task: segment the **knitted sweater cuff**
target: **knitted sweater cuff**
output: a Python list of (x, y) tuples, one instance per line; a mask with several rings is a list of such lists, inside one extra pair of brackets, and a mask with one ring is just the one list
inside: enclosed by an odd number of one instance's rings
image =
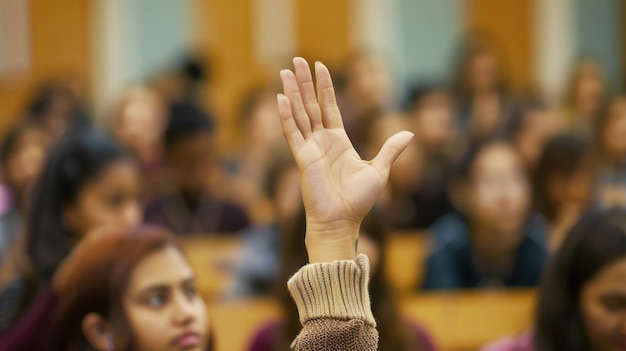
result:
[(370, 298), (368, 289), (369, 279), (369, 261), (366, 255), (360, 254), (353, 260), (337, 261), (330, 263), (309, 264), (303, 267), (293, 276), (288, 280), (288, 288), (297, 306), (302, 324), (315, 319), (332, 319), (347, 320), (356, 319), (363, 320), (368, 324), (375, 327), (376, 323), (371, 311)]

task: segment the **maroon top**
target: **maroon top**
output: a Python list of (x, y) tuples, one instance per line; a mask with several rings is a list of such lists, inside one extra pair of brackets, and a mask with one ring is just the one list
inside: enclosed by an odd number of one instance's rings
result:
[(57, 302), (57, 297), (50, 284), (40, 291), (40, 292), (30, 308), (15, 324), (0, 335), (0, 350), (7, 351), (37, 351), (46, 349), (47, 334), (49, 327)]
[[(266, 324), (261, 328), (259, 330), (254, 337), (248, 350), (251, 351), (275, 351), (276, 340), (279, 336), (280, 330), (282, 326), (282, 322), (278, 321), (273, 321)], [(407, 325), (421, 343), (419, 350), (424, 351), (438, 351), (434, 344), (434, 343), (424, 328), (412, 322), (407, 321)]]

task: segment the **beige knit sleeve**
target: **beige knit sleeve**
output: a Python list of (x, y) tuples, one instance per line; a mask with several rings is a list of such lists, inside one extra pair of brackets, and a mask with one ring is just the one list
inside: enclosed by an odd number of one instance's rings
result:
[(378, 336), (376, 329), (376, 323), (372, 314), (368, 289), (369, 279), (369, 261), (365, 255), (359, 255), (355, 260), (345, 261), (337, 261), (332, 263), (312, 264), (305, 266), (289, 280), (288, 287), (298, 309), (303, 328), (292, 344), (293, 349), (299, 351), (317, 351), (348, 350), (370, 351), (377, 350)]

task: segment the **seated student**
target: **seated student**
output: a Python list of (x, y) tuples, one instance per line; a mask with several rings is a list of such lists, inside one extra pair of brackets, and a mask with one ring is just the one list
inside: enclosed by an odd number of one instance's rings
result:
[(443, 289), (486, 288), (498, 286), (507, 287), (533, 286), (538, 284), (547, 255), (544, 235), (546, 227), (540, 219), (530, 213), (530, 188), (520, 159), (511, 144), (499, 139), (490, 139), (471, 147), (461, 162), (456, 173), (458, 179), (454, 181), (452, 193), (456, 196), (455, 201), (460, 214), (449, 214), (439, 219), (431, 228), (434, 243), (432, 251), (428, 257), (423, 288), (428, 290)]
[(540, 157), (533, 176), (533, 187), (535, 210), (544, 216), (547, 222), (549, 229), (548, 243), (551, 251), (555, 251), (558, 247), (571, 227), (576, 223), (583, 212), (590, 204), (593, 182), (593, 173), (591, 163), (591, 152), (588, 141), (583, 137), (575, 134), (562, 134), (553, 138), (548, 142), (544, 151)]
[[(0, 349), (6, 350), (4, 342), (12, 336), (14, 328), (21, 323), (21, 319), (40, 299), (44, 300), (50, 290), (50, 284), (59, 266), (78, 242), (85, 238), (90, 231), (103, 225), (137, 225), (141, 220), (141, 211), (139, 199), (140, 179), (136, 164), (109, 138), (101, 132), (88, 128), (64, 136), (50, 152), (35, 186), (29, 214), (25, 224), (25, 252), (21, 252), (23, 261), (18, 262), (18, 276), (0, 294)], [(34, 328), (33, 333), (40, 332)]]
[(219, 171), (220, 166), (217, 160), (214, 139), (213, 122), (196, 106), (186, 103), (178, 103), (171, 106), (169, 121), (164, 136), (166, 157), (172, 173), (173, 188), (153, 200), (147, 207), (145, 213), (145, 222), (166, 228), (177, 234), (226, 233), (238, 232), (249, 225), (248, 215), (241, 207), (221, 199), (214, 195), (215, 189), (214, 179)]
[(596, 167), (596, 182), (594, 192), (594, 204), (600, 208), (611, 208), (615, 207), (626, 208), (626, 95), (616, 97), (610, 102), (608, 110), (604, 114), (600, 114), (596, 121), (594, 136), (595, 152), (594, 159)]
[(19, 123), (5, 137), (0, 149), (0, 163), (2, 171), (3, 180), (9, 188), (12, 202), (8, 210), (0, 218), (0, 267), (7, 267), (7, 257), (14, 246), (23, 229), (23, 222), (27, 207), (27, 196), (34, 181), (40, 173), (51, 137), (42, 127), (29, 123)]
[[(357, 255), (355, 249), (361, 222), (382, 191), (392, 163), (411, 140), (411, 134), (404, 132), (391, 137), (373, 161), (360, 160), (343, 130), (327, 68), (320, 63), (316, 64), (317, 85), (320, 96), (316, 98), (311, 78), (306, 61), (298, 57), (294, 62), (299, 79), (290, 71), (281, 71), (285, 91), (291, 96), (279, 95), (278, 100), (283, 130), (301, 171), (303, 200), (307, 213), (306, 244), (309, 263), (289, 280), (288, 287), (298, 307), (303, 328), (292, 344), (294, 351), (373, 351), (378, 349), (378, 336), (369, 304), (369, 268), (367, 256)], [(137, 245), (125, 245), (131, 236), (120, 232), (117, 239), (107, 235), (91, 236), (94, 242), (84, 241), (85, 253), (77, 250), (77, 258), (67, 261), (56, 286), (69, 288), (62, 298), (68, 301), (67, 308), (58, 311), (56, 325), (71, 329), (52, 332), (61, 348), (74, 343), (101, 351), (127, 346), (132, 349), (169, 349), (178, 347), (201, 350), (207, 337), (202, 332), (204, 309), (191, 284), (193, 278), (182, 256), (172, 245)], [(290, 106), (302, 107), (302, 97), (311, 98), (307, 111), (303, 108), (296, 109), (298, 125)], [(97, 270), (88, 269), (86, 262), (100, 263), (100, 257), (107, 261)], [(82, 282), (96, 274), (103, 279), (94, 281), (97, 287)], [(129, 266), (124, 266), (127, 257), (143, 257)], [(167, 345), (162, 344), (165, 335), (173, 337)], [(90, 298), (104, 295), (106, 299), (93, 302)], [(177, 324), (179, 334), (171, 333), (173, 324)], [(158, 251), (142, 250), (148, 246)], [(141, 346), (133, 348), (130, 341)], [(30, 336), (29, 341), (41, 341)], [(329, 281), (324, 277), (338, 277)]]
[(265, 176), (264, 185), (264, 191), (273, 203), (275, 221), (267, 224), (255, 224), (242, 232), (244, 242), (235, 271), (233, 283), (229, 293), (230, 297), (237, 298), (264, 295), (270, 295), (276, 286), (279, 270), (279, 232), (287, 229), (296, 216), (302, 201), (300, 191), (300, 177), (296, 165), (288, 150), (282, 150), (274, 153), (275, 157), (271, 162)]
[[(385, 238), (388, 234), (382, 219), (382, 212), (375, 208), (364, 218), (360, 231), (357, 252), (366, 254), (370, 263), (370, 277), (371, 283), (370, 290), (373, 314), (376, 321), (379, 334), (379, 350), (435, 350), (432, 340), (424, 330), (416, 324), (402, 318), (392, 290), (387, 281), (385, 266)], [(302, 327), (298, 318), (298, 312), (294, 307), (288, 292), (283, 285), (279, 284), (276, 294), (285, 310), (286, 316), (283, 320), (270, 322), (259, 329), (249, 347), (249, 351), (273, 351), (288, 350), (292, 340), (298, 333)], [(287, 230), (281, 231), (280, 250), (281, 277), (279, 283), (288, 279), (303, 266), (307, 264), (305, 245), (306, 217), (303, 208)]]
[(583, 351), (591, 350), (604, 351), (617, 351), (626, 349), (626, 331), (624, 327), (624, 316), (626, 310), (626, 216), (623, 211), (611, 211), (587, 214), (574, 226), (553, 258), (548, 267), (540, 288), (538, 305), (536, 311), (534, 332), (518, 337), (498, 341), (482, 349), (486, 351), (531, 351), (554, 350)]
[(532, 173), (540, 156), (547, 142), (560, 128), (558, 119), (554, 117), (545, 104), (539, 100), (532, 99), (521, 103), (513, 108), (509, 119), (504, 126), (504, 134), (516, 148), (528, 172)]

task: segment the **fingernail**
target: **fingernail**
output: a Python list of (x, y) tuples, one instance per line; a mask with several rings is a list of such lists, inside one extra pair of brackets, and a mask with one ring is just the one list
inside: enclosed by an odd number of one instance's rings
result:
[(318, 66), (322, 67), (320, 66), (323, 66), (322, 62), (318, 61), (316, 61), (315, 64), (316, 68)]

